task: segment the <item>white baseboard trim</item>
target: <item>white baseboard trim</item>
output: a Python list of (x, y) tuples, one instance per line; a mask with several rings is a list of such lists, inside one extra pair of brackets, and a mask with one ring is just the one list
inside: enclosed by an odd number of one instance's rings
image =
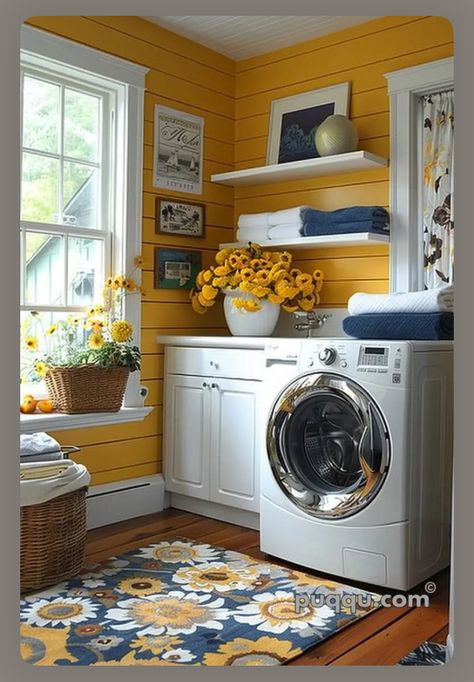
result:
[(446, 658), (445, 662), (447, 663), (453, 658), (454, 652), (454, 646), (453, 639), (451, 634), (448, 634), (446, 644), (447, 644), (446, 653)]
[(216, 503), (186, 496), (174, 493), (169, 493), (169, 506), (178, 509), (201, 515), (234, 524), (257, 530), (259, 529), (259, 516), (257, 513), (239, 509)]
[(96, 528), (139, 516), (162, 511), (165, 507), (164, 496), (164, 480), (161, 474), (143, 477), (90, 487), (87, 494), (87, 525), (88, 529)]

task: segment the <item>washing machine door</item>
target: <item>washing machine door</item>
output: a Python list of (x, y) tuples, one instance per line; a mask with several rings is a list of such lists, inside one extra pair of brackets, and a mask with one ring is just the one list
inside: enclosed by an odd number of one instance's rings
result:
[(283, 491), (299, 508), (316, 517), (328, 519), (340, 519), (354, 514), (370, 504), (382, 487), (388, 472), (390, 451), (388, 431), (382, 413), (374, 401), (361, 386), (344, 376), (328, 373), (302, 375), (284, 389), (276, 400), (270, 415), (267, 430), (267, 450), (273, 474)]

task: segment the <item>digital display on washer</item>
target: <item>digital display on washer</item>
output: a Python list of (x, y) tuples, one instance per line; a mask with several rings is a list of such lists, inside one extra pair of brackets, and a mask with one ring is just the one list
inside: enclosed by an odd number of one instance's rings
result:
[(359, 365), (366, 366), (388, 367), (388, 354), (389, 349), (386, 347), (362, 346), (361, 345), (359, 355)]

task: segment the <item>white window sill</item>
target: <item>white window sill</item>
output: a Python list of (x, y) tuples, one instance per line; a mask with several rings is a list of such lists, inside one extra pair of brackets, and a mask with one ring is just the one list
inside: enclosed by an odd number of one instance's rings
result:
[(40, 431), (51, 431), (80, 428), (90, 428), (92, 427), (139, 421), (143, 420), (153, 409), (153, 407), (126, 407), (117, 412), (111, 412), (79, 414), (49, 413), (51, 414), (20, 414), (20, 433), (32, 433)]

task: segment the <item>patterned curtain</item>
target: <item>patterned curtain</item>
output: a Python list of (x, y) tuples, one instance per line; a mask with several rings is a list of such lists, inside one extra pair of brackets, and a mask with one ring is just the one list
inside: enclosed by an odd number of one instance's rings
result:
[(431, 289), (453, 283), (454, 267), (454, 233), (453, 186), (454, 96), (453, 90), (426, 96), (422, 99), (423, 113), (423, 162), (424, 176), (423, 199), (424, 263), (424, 289)]

